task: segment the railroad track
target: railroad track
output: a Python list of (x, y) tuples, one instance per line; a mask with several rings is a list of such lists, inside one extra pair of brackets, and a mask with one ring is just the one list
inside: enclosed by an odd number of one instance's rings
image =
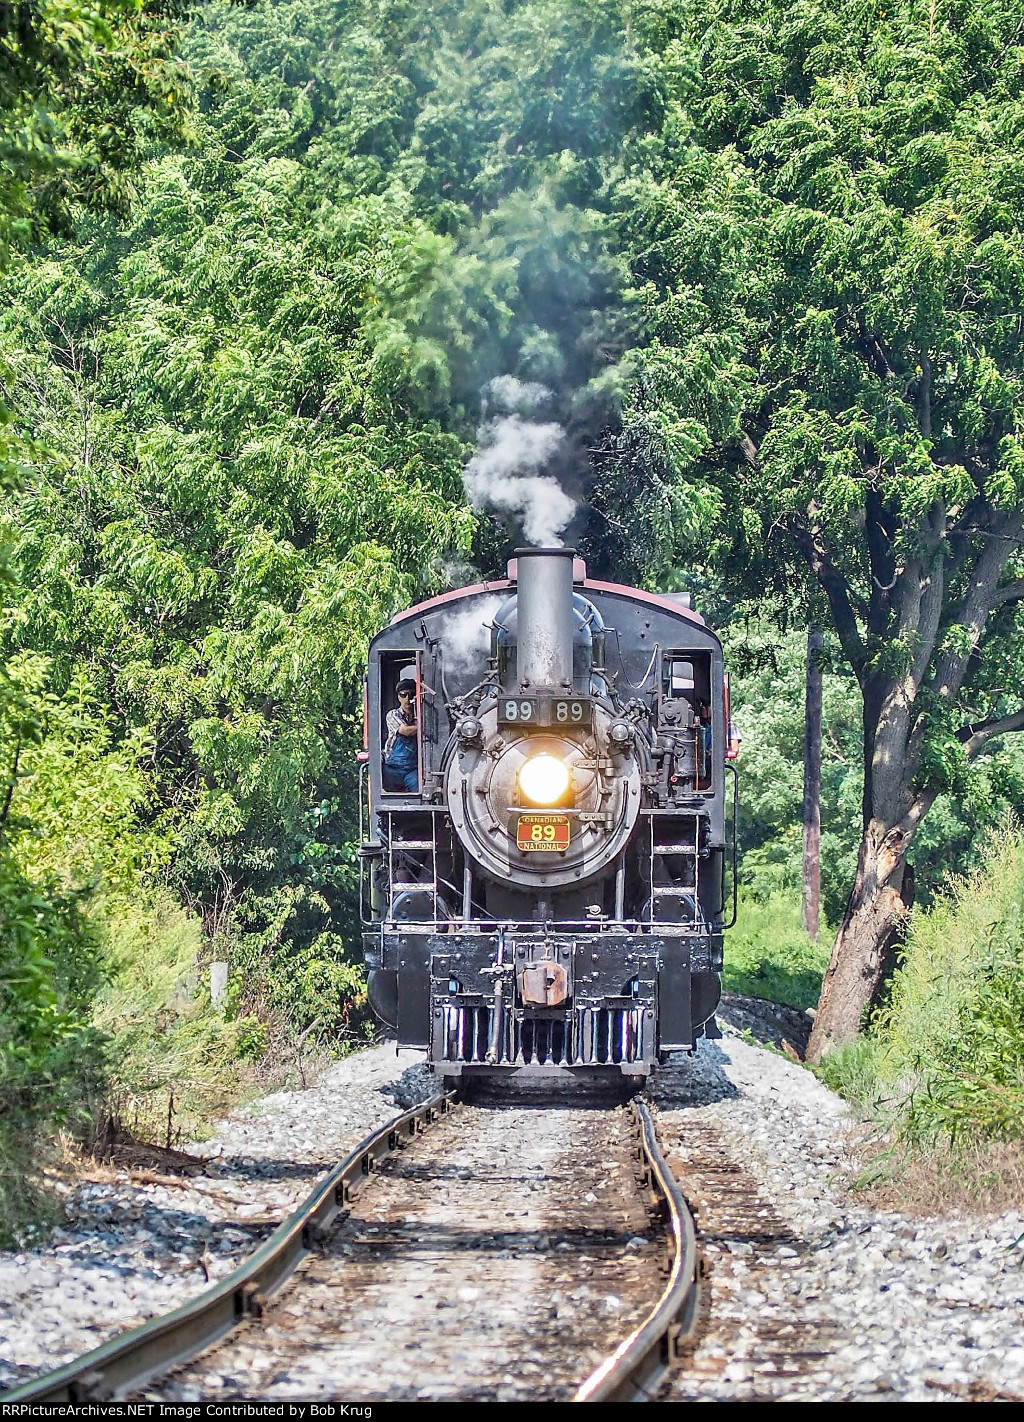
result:
[(697, 1254), (691, 1215), (661, 1153), (650, 1114), (641, 1102), (625, 1110), (472, 1108), (441, 1094), (376, 1131), (320, 1181), (305, 1203), (240, 1267), (190, 1303), (114, 1339), (64, 1367), (2, 1395), (3, 1402), (79, 1402), (124, 1399), (190, 1401), (232, 1398), (511, 1400), (644, 1400), (656, 1394), (696, 1324)]
[[(833, 1352), (841, 1344), (840, 1330), (827, 1305), (816, 1293), (806, 1294), (796, 1280), (812, 1249), (764, 1196), (757, 1180), (731, 1151), (716, 1123), (689, 1119), (682, 1128), (668, 1129), (666, 1145), (674, 1177), (680, 1181), (694, 1209), (702, 1253), (709, 1267), (706, 1298), (711, 1315), (686, 1369), (664, 1379), (658, 1400), (688, 1403), (725, 1400), (739, 1402), (820, 1401), (834, 1386), (830, 1365)], [(752, 1319), (750, 1296), (760, 1299)]]

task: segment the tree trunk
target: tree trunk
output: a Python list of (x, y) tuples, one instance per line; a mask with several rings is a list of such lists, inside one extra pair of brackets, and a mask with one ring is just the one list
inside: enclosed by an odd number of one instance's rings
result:
[(814, 939), (818, 938), (820, 927), (820, 793), (822, 714), (822, 687), (821, 652), (824, 640), (820, 630), (813, 625), (808, 629), (805, 698), (802, 896), (802, 921), (805, 932)]
[(906, 873), (906, 845), (900, 832), (873, 819), (868, 825), (862, 838), (856, 879), (842, 923), (833, 946), (806, 1055), (807, 1061), (818, 1062), (834, 1047), (852, 1040), (858, 1033), (865, 1008), (875, 996), (884, 973), (894, 935), (901, 932), (909, 906), (902, 895)]
[[(981, 499), (957, 513), (938, 498), (911, 523), (903, 523), (903, 510), (870, 493), (865, 506), (869, 587), (867, 608), (832, 559), (816, 501), (808, 503), (809, 527), (794, 526), (796, 541), (829, 602), (841, 647), (857, 677), (863, 698), (864, 764), (862, 835), (856, 879), (832, 952), (806, 1057), (815, 1063), (834, 1047), (853, 1041), (894, 960), (892, 951), (906, 921), (913, 885), (905, 861), (916, 831), (939, 791), (926, 763), (930, 734), (950, 713), (957, 718), (963, 685), (986, 640), (990, 614), (1007, 602), (1024, 602), (1024, 579), (999, 586), (1008, 562), (1024, 544), (1024, 505), (1001, 512)], [(1024, 729), (1024, 707), (956, 731), (969, 761), (995, 736)], [(922, 362), (923, 387), (919, 413), (925, 440), (932, 420), (928, 364)], [(904, 557), (894, 531), (902, 527), (907, 540)]]

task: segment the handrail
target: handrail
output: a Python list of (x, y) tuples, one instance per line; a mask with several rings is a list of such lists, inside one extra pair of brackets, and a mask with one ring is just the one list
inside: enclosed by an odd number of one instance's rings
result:
[(731, 772), (733, 777), (732, 851), (732, 896), (733, 900), (732, 913), (730, 920), (722, 926), (725, 931), (735, 926), (738, 915), (738, 771), (735, 765), (729, 763), (725, 769)]

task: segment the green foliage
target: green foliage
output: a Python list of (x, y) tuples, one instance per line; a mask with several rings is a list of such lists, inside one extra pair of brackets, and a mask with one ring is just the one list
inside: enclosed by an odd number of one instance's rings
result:
[(75, 204), (124, 212), (132, 195), (132, 175), (155, 140), (179, 141), (186, 135), (193, 96), (189, 77), (174, 55), (178, 25), (189, 9), (181, 0), (25, 0), (16, 0), (0, 8), (0, 269), (5, 264), (11, 244), (24, 245), (52, 231), (69, 231)]
[(894, 981), (890, 1005), (878, 1032), (886, 1053), (884, 1070), (891, 1080), (904, 1072), (913, 1073), (915, 1088), (903, 1104), (903, 1129), (911, 1138), (1020, 1138), (1024, 1116), (1024, 934), (1024, 843), (1019, 834), (1006, 833), (990, 847), (984, 871), (958, 883), (947, 901), (938, 904), (929, 916), (915, 920), (902, 967)]
[[(211, 76), (190, 154), (153, 156), (128, 223), (81, 217), (75, 243), (16, 273), (0, 329), (19, 431), (35, 445), (31, 480), (8, 514), (22, 583), (7, 645), (45, 650), (58, 688), (86, 671), (124, 739), (146, 745), (151, 780), (144, 818), (168, 886), (201, 916), (206, 939), (237, 968), (243, 1008), (328, 1033), (358, 1020), (359, 974), (338, 955), (352, 934), (352, 765), (359, 675), (368, 636), (410, 598), (444, 586), (446, 561), (466, 556), (475, 523), (462, 505), (461, 468), (485, 379), (507, 370), (555, 381), (576, 399), (563, 413), (583, 430), (614, 405), (623, 378), (614, 373), (628, 330), (619, 315), (625, 270), (611, 252), (602, 214), (585, 206), (594, 176), (565, 147), (570, 131), (594, 155), (616, 126), (603, 118), (613, 88), (622, 114), (638, 114), (614, 8), (522, 6), (511, 19), (493, 3), (458, 13), (318, 5), (212, 5), (188, 35), (187, 58)], [(468, 83), (487, 117), (478, 123), (462, 89)]]
[(798, 896), (775, 893), (763, 900), (741, 895), (737, 924), (728, 936), (723, 977), (723, 990), (762, 998), (804, 1009), (815, 1006), (820, 992), (821, 979), (828, 962), (828, 949), (808, 937), (802, 929)]
[(94, 1006), (94, 1025), (106, 1036), (109, 1079), (107, 1108), (119, 1125), (144, 1139), (171, 1141), (199, 1132), (210, 1113), (231, 1105), (248, 1077), (243, 1061), (259, 1055), (264, 1041), (258, 1022), (216, 1009), (210, 1002), (208, 976), (198, 970), (202, 947), (199, 921), (182, 910), (166, 892), (152, 895), (148, 900), (108, 905), (104, 956), (107, 978)]
[[(803, 757), (806, 632), (782, 632), (760, 619), (747, 617), (743, 623), (726, 609), (723, 633), (732, 676), (733, 715), (743, 740), (737, 765), (740, 773), (740, 877), (746, 896), (762, 901), (774, 895), (799, 900), (802, 868)], [(994, 744), (970, 766), (962, 766), (954, 792), (938, 796), (914, 842), (912, 854), (917, 900), (927, 906), (950, 873), (965, 875), (978, 868), (986, 828), (1006, 816), (1024, 797), (1024, 746), (1014, 737)], [(822, 905), (827, 922), (840, 921), (856, 868), (863, 778), (861, 707), (856, 683), (833, 644), (827, 647), (823, 682), (821, 810)]]
[[(19, 592), (14, 552), (19, 533), (13, 507), (31, 473), (33, 425), (19, 427), (0, 398), (0, 838), (0, 1232), (8, 1234), (39, 1204), (30, 1164), (36, 1132), (63, 1123), (79, 1130), (92, 1118), (104, 1084), (102, 1038), (89, 1021), (102, 970), (102, 932), (89, 901), (100, 877), (122, 886), (153, 851), (150, 836), (130, 834), (141, 793), (137, 765), (142, 740), (130, 734), (115, 752), (105, 714), (93, 703), (86, 678), (77, 669), (52, 693), (44, 647), (9, 656)], [(0, 271), (16, 248), (71, 227), (73, 206), (124, 212), (142, 156), (157, 139), (180, 141), (186, 132), (192, 90), (174, 53), (174, 23), (186, 13), (176, 0), (116, 0), (86, 5), (73, 0), (27, 0), (0, 7)], [(0, 356), (0, 397), (18, 377)]]
[[(1000, 769), (971, 780), (970, 763), (1020, 708), (1022, 532), (1019, 439), (1024, 416), (1024, 346), (1014, 314), (1024, 298), (1024, 201), (1017, 136), (1022, 124), (1018, 7), (1007, 0), (901, 1), (883, 10), (861, 3), (773, 0), (632, 6), (634, 40), (659, 86), (661, 115), (610, 198), (644, 315), (645, 340), (618, 439), (654, 451), (612, 483), (621, 526), (663, 530), (649, 568), (670, 544), (713, 568), (736, 593), (830, 623), (862, 695), (864, 818), (911, 841), (923, 816), (935, 813), (923, 854), (944, 858), (950, 828), (955, 852), (970, 855), (954, 803), (999, 791)], [(842, 832), (825, 859), (839, 871), (827, 890), (832, 911), (852, 867), (852, 846)], [(757, 874), (783, 880), (795, 861), (793, 844), (768, 850)], [(763, 798), (788, 793), (781, 764)], [(846, 801), (852, 811), (856, 775), (851, 764)]]
[(1024, 1105), (1024, 842), (1019, 831), (1003, 831), (990, 842), (982, 870), (958, 882), (927, 912), (914, 914), (902, 964), (893, 980), (887, 1006), (873, 1024), (869, 1038), (830, 1053), (819, 1069), (824, 1079), (837, 1090), (879, 1111), (905, 1141), (920, 1148), (971, 1147), (987, 1141), (1021, 1140)]
[[(732, 671), (732, 713), (743, 740), (739, 757), (741, 881), (748, 896), (763, 901), (773, 894), (799, 901), (802, 867), (803, 763), (806, 632), (781, 633), (749, 620), (746, 626), (725, 630), (727, 654)], [(826, 919), (835, 923), (841, 916), (856, 866), (862, 784), (861, 727), (857, 692), (852, 677), (837, 670), (823, 671), (821, 814), (822, 903)]]
[[(47, 696), (42, 688), (46, 665), (38, 658), (22, 657), (0, 669), (0, 1027), (0, 1218), (5, 1236), (36, 1208), (37, 1190), (27, 1168), (36, 1131), (62, 1124), (78, 1129), (91, 1121), (103, 1084), (102, 1039), (90, 1022), (91, 1006), (101, 978), (101, 937), (88, 912), (89, 882), (95, 856), (103, 851), (99, 835), (88, 840), (83, 853), (78, 828), (94, 831), (131, 812), (131, 788), (126, 788), (118, 809), (96, 799), (96, 782), (124, 767), (104, 763), (105, 726), (89, 714), (82, 688), (65, 700)], [(46, 839), (32, 813), (39, 803), (47, 803), (60, 800), (68, 821), (49, 819)], [(85, 760), (91, 769), (80, 802), (64, 775), (75, 760)]]
[(81, 677), (61, 697), (47, 690), (47, 663), (24, 653), (8, 661), (0, 688), (0, 728), (9, 798), (0, 843), (0, 1200), (6, 1232), (14, 1231), (41, 1208), (33, 1157), (36, 1141), (58, 1125), (89, 1141), (115, 1116), (120, 1123), (162, 1137), (171, 1120), (174, 1131), (197, 1128), (205, 1114), (234, 1100), (245, 1077), (238, 1064), (262, 1039), (260, 1024), (215, 1008), (199, 986), (200, 922), (151, 885), (170, 850), (145, 819), (152, 784), (143, 763), (152, 759), (152, 747), (139, 735), (114, 740), (110, 719)]
[[(23, 587), (11, 640), (46, 647), (59, 679), (87, 664), (124, 730), (148, 737), (157, 767), (152, 822), (173, 846), (169, 882), (202, 910), (210, 936), (225, 932), (241, 903), (262, 897), (268, 924), (289, 885), (312, 875), (336, 908), (351, 895), (352, 865), (343, 825), (310, 806), (340, 806), (352, 792), (353, 711), (367, 638), (415, 592), (437, 587), (442, 555), (464, 551), (472, 522), (458, 503), (461, 443), (435, 426), (394, 419), (375, 402), (371, 338), (377, 307), (339, 304), (338, 287), (353, 294), (394, 278), (388, 242), (367, 218), (326, 243), (313, 220), (315, 202), (294, 162), (259, 160), (231, 171), (236, 201), (209, 198), (201, 159), (191, 184), (178, 158), (154, 164), (123, 263), (111, 268), (105, 228), (82, 257), (40, 264), (21, 275), (19, 303), (9, 311), (7, 350), (25, 374), (12, 399), (48, 446), (16, 514)], [(317, 933), (316, 914), (307, 914), (305, 932)], [(280, 236), (267, 247), (268, 218)]]
[(242, 963), (243, 997), (251, 995), (253, 983), (265, 982), (271, 1016), (275, 1014), (286, 1021), (304, 1023), (307, 1036), (337, 1052), (341, 1046), (373, 1038), (376, 1028), (366, 1000), (364, 969), (351, 961), (348, 945), (340, 934), (323, 934), (316, 942), (267, 956), (263, 974), (255, 963), (249, 973), (246, 950), (255, 946), (247, 942), (240, 955)]

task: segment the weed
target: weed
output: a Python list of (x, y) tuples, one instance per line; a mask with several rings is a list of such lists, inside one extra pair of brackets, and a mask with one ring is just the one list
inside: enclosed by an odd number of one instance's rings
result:
[(869, 1037), (861, 1037), (829, 1053), (820, 1064), (813, 1068), (817, 1076), (834, 1091), (856, 1105), (866, 1109), (879, 1106), (879, 1059), (882, 1052), (877, 1041)]
[(828, 961), (829, 951), (825, 943), (812, 940), (801, 928), (799, 904), (787, 895), (777, 893), (762, 901), (741, 897), (737, 925), (727, 937), (723, 985), (725, 991), (761, 998), (803, 1009), (817, 1006), (822, 976)]

